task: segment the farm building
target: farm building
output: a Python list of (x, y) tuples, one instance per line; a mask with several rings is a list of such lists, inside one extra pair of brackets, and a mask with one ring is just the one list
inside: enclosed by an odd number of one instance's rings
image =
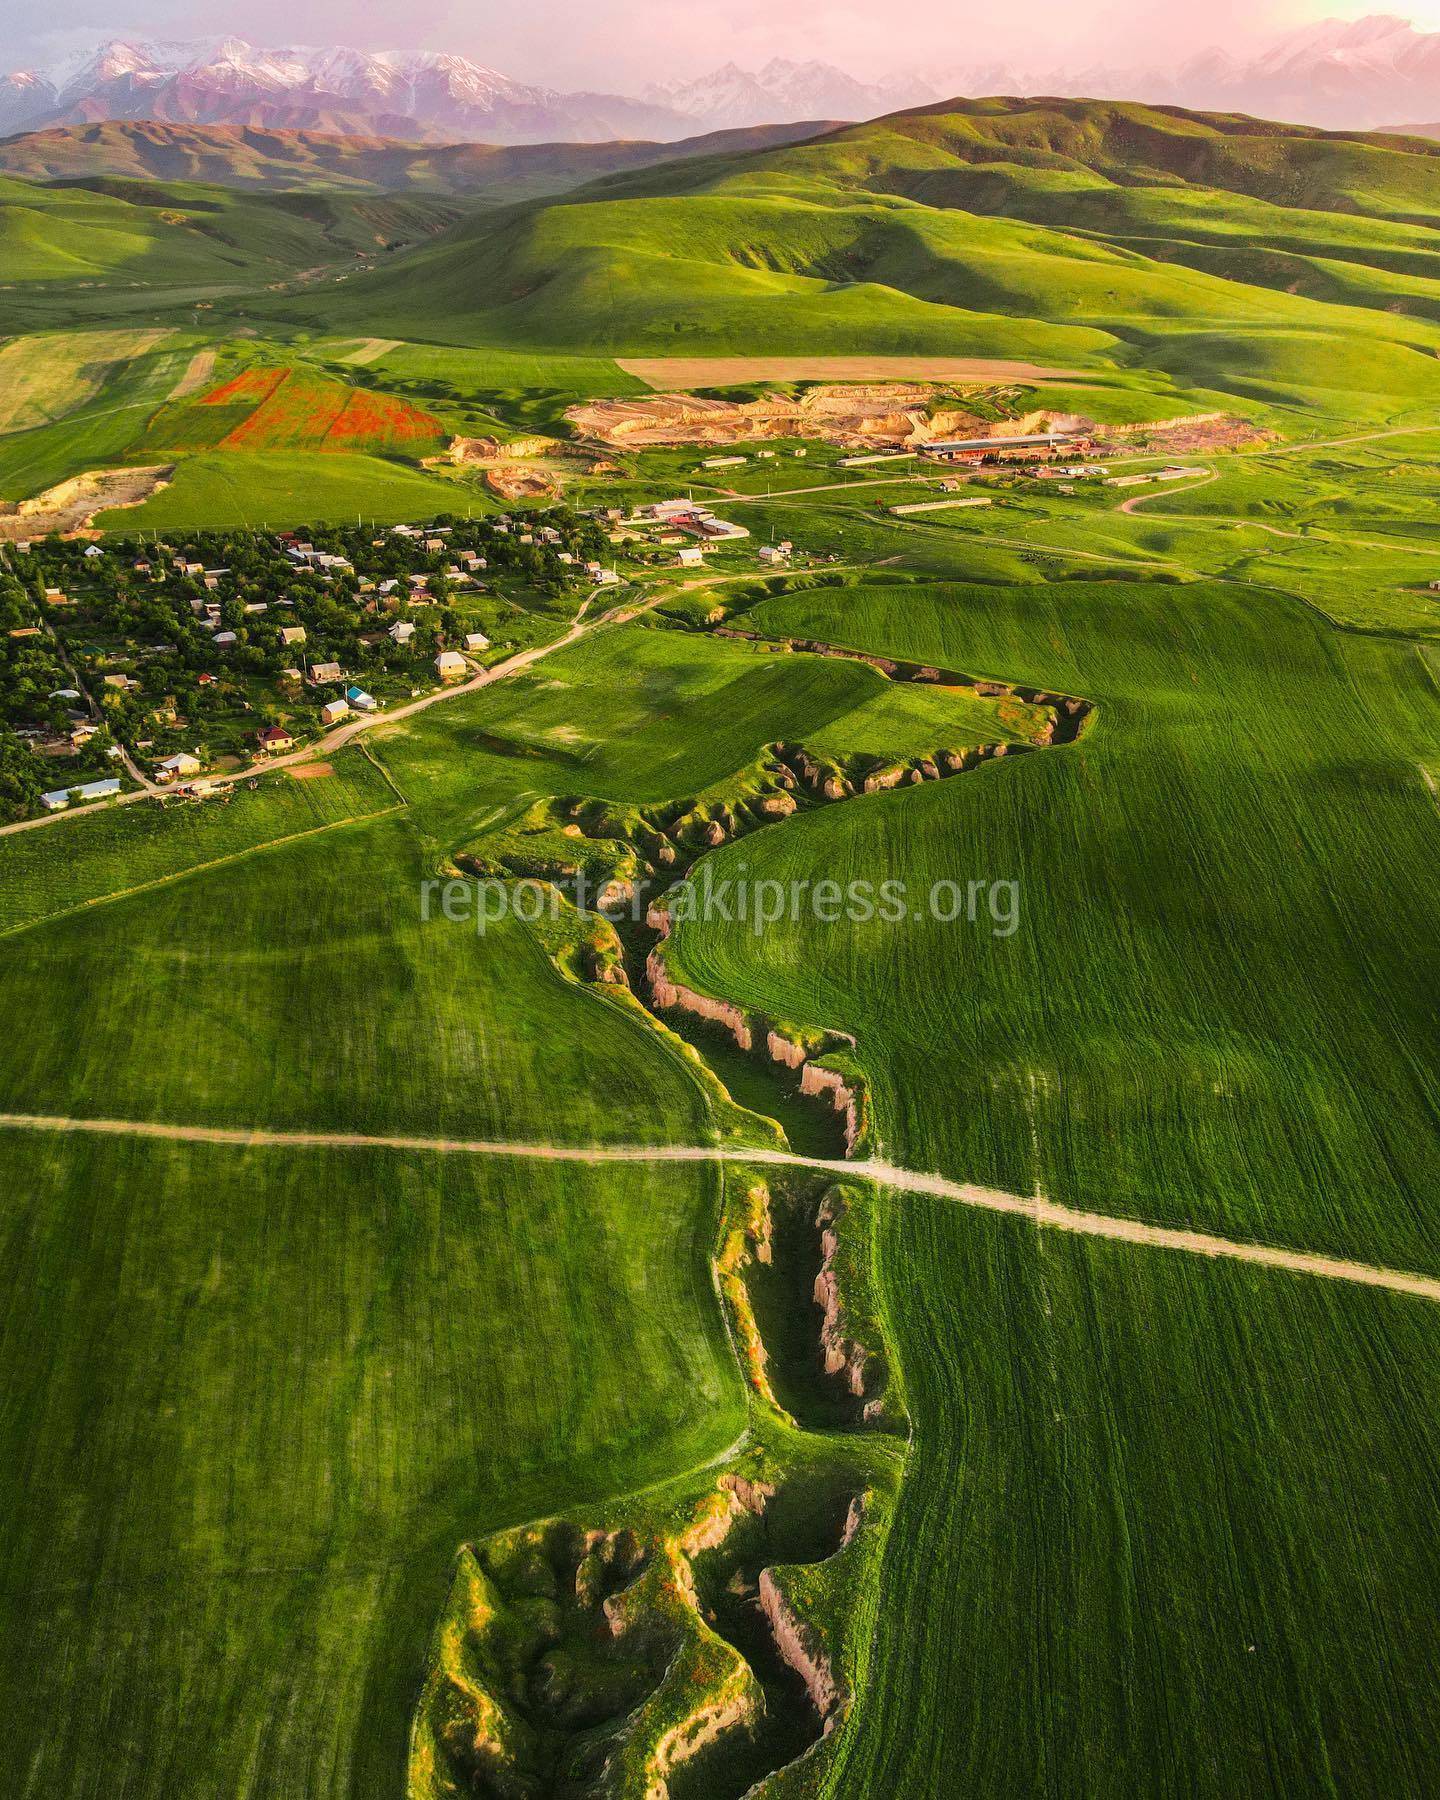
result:
[(677, 561), (682, 566), (703, 566), (704, 558), (704, 552), (702, 547), (698, 545), (682, 546), (677, 553)]
[(336, 699), (325, 703), (321, 713), (322, 720), (327, 726), (337, 723), (349, 713), (350, 709), (348, 702), (343, 699)]
[(436, 673), (442, 681), (452, 680), (464, 675), (467, 666), (462, 656), (457, 651), (443, 650), (434, 658)]
[(197, 774), (202, 766), (200, 758), (188, 752), (179, 752), (157, 763), (156, 779), (163, 782), (186, 778)]
[(119, 777), (96, 780), (70, 789), (55, 790), (41, 795), (41, 802), (47, 811), (53, 812), (62, 810), (74, 800), (94, 801), (119, 795), (121, 784)]
[(360, 712), (373, 712), (377, 710), (377, 702), (368, 692), (356, 685), (352, 685), (347, 689), (346, 700), (353, 709)]
[(306, 632), (304, 626), (283, 626), (280, 633), (281, 641), (284, 646), (289, 646), (306, 641)]
[(484, 633), (479, 631), (471, 631), (465, 634), (464, 642), (466, 650), (472, 652), (483, 651), (489, 647), (490, 641)]
[(339, 664), (332, 661), (313, 665), (309, 670), (308, 679), (312, 686), (323, 685), (343, 680), (343, 673)]

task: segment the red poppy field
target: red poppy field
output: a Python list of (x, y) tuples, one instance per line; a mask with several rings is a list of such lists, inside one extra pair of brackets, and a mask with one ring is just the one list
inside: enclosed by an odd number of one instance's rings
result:
[(421, 453), (438, 448), (448, 434), (441, 420), (395, 396), (372, 393), (305, 368), (247, 369), (191, 400), (165, 407), (150, 424), (146, 446), (166, 450), (301, 451), (397, 451)]

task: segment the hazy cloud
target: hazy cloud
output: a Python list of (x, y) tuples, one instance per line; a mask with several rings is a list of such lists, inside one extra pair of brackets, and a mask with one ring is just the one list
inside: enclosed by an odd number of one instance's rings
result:
[[(1001, 8), (986, 0), (913, 0), (903, 11), (845, 0), (619, 0), (530, 0), (525, 6), (496, 0), (240, 0), (138, 0), (124, 19), (101, 0), (51, 0), (42, 11), (23, 0), (0, 0), (0, 36), (8, 66), (76, 54), (100, 39), (119, 36), (188, 38), (233, 33), (263, 44), (352, 44), (361, 48), (450, 49), (520, 77), (568, 88), (624, 88), (672, 75), (691, 78), (732, 60), (748, 67), (779, 56), (833, 61), (864, 79), (917, 71), (938, 78), (951, 69), (995, 61), (1031, 65), (1152, 62), (1213, 44), (1247, 45), (1266, 33), (1327, 16), (1358, 16), (1369, 7), (1313, 0), (1211, 0), (1202, 8), (1177, 9), (1146, 0), (1074, 0), (1064, 8), (1023, 0)], [(1406, 8), (1424, 25), (1440, 25), (1440, 0)]]

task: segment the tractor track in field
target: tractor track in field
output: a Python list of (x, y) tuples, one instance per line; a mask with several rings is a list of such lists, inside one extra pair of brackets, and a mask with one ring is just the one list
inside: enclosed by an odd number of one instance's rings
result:
[(252, 1149), (389, 1151), (416, 1154), (445, 1154), (584, 1164), (734, 1164), (795, 1168), (870, 1182), (894, 1190), (1031, 1221), (1037, 1228), (1256, 1266), (1387, 1290), (1440, 1304), (1440, 1278), (1354, 1260), (1272, 1246), (1070, 1207), (1038, 1195), (1026, 1196), (909, 1169), (878, 1159), (828, 1159), (773, 1148), (736, 1145), (576, 1145), (434, 1136), (196, 1126), (149, 1121), (0, 1113), (0, 1130), (67, 1135), (89, 1135)]

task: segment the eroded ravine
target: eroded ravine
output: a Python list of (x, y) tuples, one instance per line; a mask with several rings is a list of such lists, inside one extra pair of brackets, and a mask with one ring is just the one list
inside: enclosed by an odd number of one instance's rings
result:
[(591, 931), (581, 960), (584, 979), (630, 990), (652, 1017), (686, 1040), (734, 1099), (779, 1124), (790, 1147), (812, 1155), (853, 1154), (870, 1144), (868, 1086), (849, 1036), (831, 1028), (767, 1015), (697, 989), (674, 976), (664, 952), (681, 897), (712, 852), (799, 814), (916, 784), (951, 779), (986, 764), (1076, 742), (1094, 712), (1089, 700), (1043, 689), (979, 678), (935, 665), (894, 659), (811, 638), (775, 638), (733, 627), (717, 627), (714, 634), (770, 646), (773, 650), (856, 661), (892, 682), (956, 691), (1024, 708), (1035, 725), (1032, 735), (980, 744), (945, 745), (908, 755), (821, 755), (800, 742), (775, 741), (736, 775), (680, 800), (638, 808), (587, 796), (541, 799), (501, 842), (482, 843), (456, 860), (476, 875), (547, 880), (582, 905), (582, 922)]

